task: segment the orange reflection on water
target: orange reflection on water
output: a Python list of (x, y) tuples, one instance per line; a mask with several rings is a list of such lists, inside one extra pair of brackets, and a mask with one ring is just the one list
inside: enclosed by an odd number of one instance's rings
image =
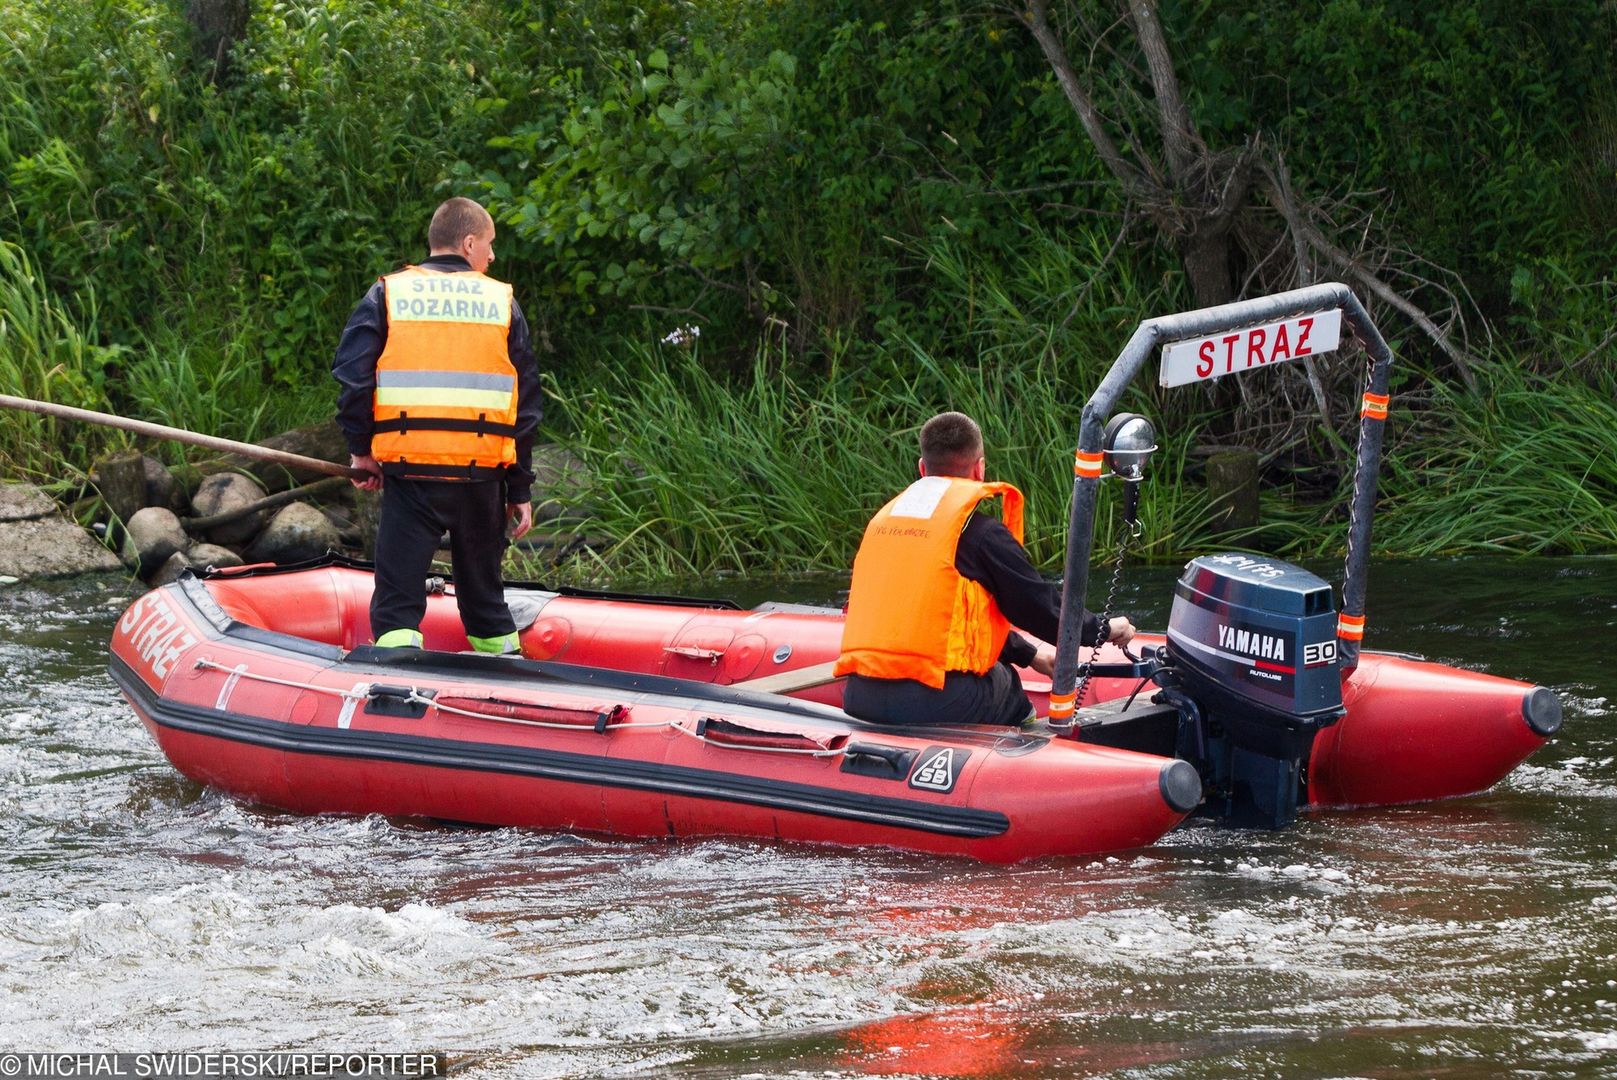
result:
[(846, 1033), (839, 1065), (870, 1076), (921, 1075), (944, 1077), (1002, 1076), (1026, 1071), (1030, 1063), (1023, 1059), (1024, 1036), (1004, 1010), (977, 1007), (901, 1015), (858, 1026)]

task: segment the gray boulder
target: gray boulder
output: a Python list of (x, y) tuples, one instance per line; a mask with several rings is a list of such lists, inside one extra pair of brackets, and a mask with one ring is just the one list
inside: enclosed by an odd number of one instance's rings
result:
[(146, 474), (143, 455), (130, 449), (98, 460), (92, 467), (90, 479), (102, 497), (107, 507), (120, 521), (127, 522), (141, 509), (147, 505)]
[(207, 543), (198, 543), (191, 546), (185, 553), (187, 561), (193, 569), (202, 570), (211, 567), (225, 568), (244, 565), (244, 558), (229, 548)]
[[(333, 419), (327, 420), (260, 440), (257, 444), (263, 447), (344, 465), (348, 465), (349, 457), (345, 438)], [(274, 493), (315, 481), (329, 474), (304, 468), (233, 454), (199, 463), (196, 467), (201, 474), (211, 475), (227, 469), (241, 471), (254, 476), (267, 492)]]
[(351, 508), (340, 506), (323, 506), (322, 512), (337, 531), (343, 546), (358, 548), (362, 546), (363, 538), (355, 512)]
[[(202, 481), (192, 499), (192, 509), (195, 517), (204, 518), (238, 511), (267, 497), (264, 489), (252, 478), (235, 473), (221, 473), (207, 477)], [(261, 531), (265, 523), (266, 511), (258, 510), (243, 514), (207, 530), (206, 538), (215, 544), (228, 545), (244, 543)]]
[(55, 503), (31, 484), (5, 482), (0, 484), (0, 522), (34, 520), (56, 513)]
[(75, 523), (65, 520), (51, 500), (32, 485), (0, 482), (0, 577), (23, 579), (67, 576), (84, 573), (121, 570), (121, 566), (116, 556)]
[(174, 582), (191, 566), (184, 552), (175, 552), (146, 580), (154, 588)]
[(294, 502), (278, 511), (245, 553), (251, 562), (291, 563), (314, 558), (341, 546), (341, 538), (337, 529), (320, 510), (307, 503)]
[(142, 460), (144, 476), (144, 505), (167, 508), (177, 515), (186, 510), (187, 500), (185, 492), (173, 474), (160, 460), (144, 454)]
[(127, 522), (123, 549), (125, 562), (141, 577), (148, 580), (175, 554), (184, 552), (190, 542), (177, 516), (166, 508), (151, 506), (135, 512)]

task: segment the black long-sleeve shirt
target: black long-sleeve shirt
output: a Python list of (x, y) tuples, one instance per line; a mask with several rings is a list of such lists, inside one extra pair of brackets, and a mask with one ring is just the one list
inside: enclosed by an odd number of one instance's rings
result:
[[(1060, 592), (1033, 567), (1024, 548), (1000, 520), (986, 514), (972, 514), (962, 531), (955, 554), (955, 568), (964, 577), (984, 585), (1011, 624), (1051, 643), (1056, 641), (1059, 626)], [(999, 658), (1025, 667), (1036, 654), (1036, 647), (1020, 634), (1011, 633)], [(1087, 645), (1094, 645), (1102, 633), (1098, 616), (1085, 610), (1081, 641)]]
[[(344, 329), (333, 360), (332, 372), (339, 384), (336, 420), (353, 455), (370, 455), (374, 418), (375, 368), (386, 344), (388, 329), (383, 282), (376, 281), (354, 309)], [(513, 297), (507, 348), (517, 377), (516, 462), (505, 470), (505, 498), (508, 503), (530, 502), (533, 481), (532, 452), (543, 409), (537, 364), (526, 318)], [(431, 255), (418, 265), (442, 272), (468, 272), (472, 266), (459, 255)]]

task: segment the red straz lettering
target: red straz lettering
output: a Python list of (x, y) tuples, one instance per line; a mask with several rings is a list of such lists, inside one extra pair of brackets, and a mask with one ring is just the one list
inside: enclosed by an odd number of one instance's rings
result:
[(1211, 379), (1272, 364), (1334, 351), (1340, 345), (1341, 311), (1333, 309), (1201, 338), (1181, 340), (1164, 345), (1160, 383), (1165, 387)]
[(1261, 328), (1250, 332), (1248, 337), (1247, 358), (1247, 367), (1266, 363), (1267, 359), (1263, 351), (1266, 335)]
[(1272, 355), (1275, 360), (1289, 359), (1292, 355), (1287, 329), (1287, 324), (1281, 324), (1277, 329)]

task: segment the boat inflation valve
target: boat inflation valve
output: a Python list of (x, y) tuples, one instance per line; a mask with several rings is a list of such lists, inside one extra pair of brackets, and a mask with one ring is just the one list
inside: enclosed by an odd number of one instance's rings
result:
[(1133, 413), (1120, 413), (1110, 419), (1104, 432), (1103, 458), (1111, 473), (1125, 482), (1124, 520), (1132, 524), (1138, 520), (1139, 483), (1143, 479), (1145, 464), (1151, 453), (1156, 450), (1154, 425), (1145, 416)]

